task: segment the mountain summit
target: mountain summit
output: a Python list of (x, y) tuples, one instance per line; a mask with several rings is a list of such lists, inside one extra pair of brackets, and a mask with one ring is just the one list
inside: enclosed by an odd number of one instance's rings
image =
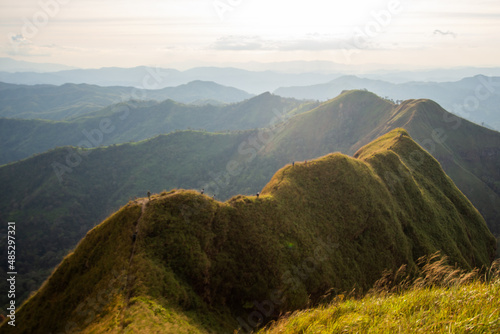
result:
[(339, 153), (330, 154), (312, 161), (296, 162), (279, 170), (258, 196), (236, 196), (223, 203), (194, 191), (174, 190), (131, 202), (89, 232), (73, 252), (66, 257), (37, 293), (18, 310), (15, 329), (3, 323), (2, 332), (28, 333), (93, 332), (231, 333), (238, 328), (246, 332), (273, 319), (281, 312), (297, 309), (318, 301), (330, 288), (337, 293), (353, 290), (366, 291), (381, 275), (385, 269), (394, 269), (405, 263), (411, 271), (417, 270), (415, 262), (418, 257), (439, 250), (460, 266), (466, 268), (488, 265), (495, 254), (495, 241), (479, 213), (446, 175), (437, 161), (411, 139), (405, 130), (396, 129), (360, 149), (353, 158)]

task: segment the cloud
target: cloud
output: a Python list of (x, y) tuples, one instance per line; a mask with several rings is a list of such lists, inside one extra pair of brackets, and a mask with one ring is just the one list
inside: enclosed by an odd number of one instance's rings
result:
[(218, 50), (271, 50), (272, 46), (270, 45), (269, 41), (265, 41), (258, 36), (237, 36), (231, 35), (229, 36), (225, 36), (218, 38), (212, 46), (213, 49)]
[(293, 39), (268, 39), (258, 36), (241, 36), (232, 35), (220, 37), (210, 47), (211, 49), (220, 50), (247, 51), (264, 51), (268, 50), (281, 51), (319, 51), (340, 50), (348, 48), (359, 48), (358, 44), (363, 43), (363, 48), (370, 49), (379, 48), (367, 38), (358, 37), (344, 38), (338, 36), (317, 34), (309, 34), (302, 37)]
[(457, 34), (451, 31), (444, 31), (437, 29), (435, 31), (434, 29), (433, 35), (452, 36), (454, 38), (458, 37), (457, 36)]
[(19, 43), (26, 42), (26, 38), (21, 34), (10, 35), (11, 42), (15, 43)]

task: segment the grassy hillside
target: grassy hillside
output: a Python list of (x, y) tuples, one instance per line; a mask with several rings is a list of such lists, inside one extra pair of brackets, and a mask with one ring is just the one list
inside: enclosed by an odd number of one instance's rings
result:
[[(445, 171), (479, 210), (494, 233), (500, 236), (500, 133), (481, 127), (449, 113), (434, 102), (427, 100), (407, 100), (398, 106), (369, 92), (361, 91), (348, 91), (312, 110), (293, 118), (283, 126), (266, 146), (256, 160), (261, 167), (278, 163), (284, 164), (294, 160), (307, 160), (331, 152), (339, 151), (346, 154), (353, 154), (361, 147), (387, 132), (400, 127), (406, 129), (411, 136), (439, 161)], [(256, 174), (259, 170), (255, 169), (250, 172), (250, 179), (259, 180), (262, 185), (264, 181)], [(398, 173), (391, 176), (396, 183), (400, 177)]]
[(161, 102), (147, 101), (132, 101), (116, 104), (98, 111), (89, 113), (82, 117), (71, 118), (63, 121), (9, 119), (0, 119), (0, 165), (25, 158), (37, 153), (41, 153), (59, 146), (67, 146), (94, 147), (142, 140), (177, 130), (194, 129), (204, 129), (208, 131), (245, 130), (269, 126), (276, 119), (280, 122), (297, 112), (307, 111), (315, 107), (318, 103), (306, 103), (291, 99), (285, 99), (266, 93), (256, 97), (236, 104), (214, 106), (210, 105), (195, 106), (182, 104), (169, 100)]
[[(500, 156), (495, 154), (500, 138), (499, 134), (454, 117), (429, 100), (412, 100), (397, 106), (368, 92), (353, 91), (347, 92), (311, 111), (297, 115), (286, 122), (266, 129), (219, 134), (214, 134), (192, 131), (179, 132), (135, 144), (119, 145), (76, 153), (72, 149), (61, 148), (0, 168), (0, 179), (3, 189), (0, 193), (0, 220), (23, 222), (20, 260), (26, 270), (20, 279), (20, 290), (25, 295), (37, 288), (66, 253), (96, 224), (136, 195), (142, 197), (147, 191), (160, 192), (166, 188), (204, 189), (207, 194), (225, 200), (237, 194), (254, 194), (262, 189), (279, 168), (294, 161), (310, 160), (322, 155), (340, 150), (353, 155), (359, 148), (396, 127), (403, 126), (428, 149), (485, 218), (491, 230), (498, 234), (500, 203), (498, 189)], [(384, 181), (396, 187), (404, 183), (407, 174), (402, 169), (383, 173)], [(435, 129), (445, 130), (446, 139), (440, 143), (436, 142)], [(0, 255), (5, 257), (6, 248), (1, 248)], [(61, 183), (55, 172), (61, 173)]]
[[(223, 203), (194, 191), (176, 190), (153, 196), (150, 201), (131, 202), (124, 208), (88, 233), (73, 253), (66, 257), (42, 288), (18, 310), (16, 333), (57, 332), (72, 326), (84, 332), (190, 332), (211, 333), (230, 332), (239, 327), (246, 330), (273, 319), (282, 312), (295, 310), (319, 301), (328, 290), (366, 292), (387, 269), (394, 270), (405, 264), (411, 274), (418, 274), (417, 257), (440, 251), (461, 267), (467, 269), (489, 265), (495, 254), (495, 241), (481, 216), (444, 173), (437, 162), (412, 140), (404, 130), (398, 129), (360, 150), (355, 159), (338, 153), (305, 163), (285, 166), (277, 172), (258, 197), (238, 195)], [(402, 185), (395, 185), (384, 180), (384, 173), (404, 170), (407, 175)], [(12, 329), (4, 324), (2, 330), (8, 334)], [(418, 163), (412, 160), (414, 153), (421, 157)]]
[(399, 127), (406, 129), (412, 137), (439, 161), (445, 171), (479, 210), (494, 233), (500, 234), (500, 133), (481, 127), (449, 113), (431, 100), (408, 100), (399, 105), (382, 99), (369, 92), (361, 91), (348, 91), (336, 98), (326, 102), (315, 109), (291, 119), (274, 139), (266, 146), (261, 163), (265, 164), (269, 161), (278, 161), (283, 164), (293, 160), (303, 160), (312, 159), (328, 152), (338, 151), (348, 154), (353, 154), (361, 147), (387, 132)]
[(489, 77), (482, 75), (468, 77), (455, 82), (409, 82), (396, 84), (379, 80), (374, 80), (352, 76), (343, 76), (324, 84), (294, 87), (285, 87), (277, 89), (273, 92), (279, 96), (301, 99), (310, 99), (326, 101), (339, 94), (346, 89), (366, 89), (376, 94), (396, 100), (403, 100), (419, 98), (431, 99), (442, 105), (445, 109), (453, 112), (459, 116), (478, 124), (483, 124), (498, 131), (500, 130), (500, 117), (498, 111), (500, 96), (497, 88), (500, 81), (499, 77)]
[[(17, 232), (19, 248), (24, 251), (17, 253), (17, 261), (23, 272), (18, 281), (18, 295), (21, 300), (38, 287), (67, 252), (95, 225), (134, 196), (143, 197), (148, 190), (155, 192), (182, 186), (187, 188), (202, 189), (205, 180), (211, 180), (210, 171), (224, 169), (226, 164), (241, 142), (247, 137), (247, 133), (220, 134), (216, 135), (199, 132), (179, 132), (166, 136), (161, 136), (148, 141), (135, 144), (128, 144), (89, 151), (57, 149), (21, 162), (0, 167), (0, 181), (2, 188), (0, 195), (0, 217), (6, 221), (16, 221), (23, 225)], [(6, 235), (6, 224), (0, 228), (2, 235)], [(6, 247), (2, 247), (0, 251), (6, 257)], [(69, 169), (58, 169), (53, 166), (65, 166)], [(114, 166), (109, 168), (108, 161), (113, 161)], [(59, 181), (56, 171), (61, 172)], [(1, 267), (5, 273), (5, 263)]]
[(404, 127), (410, 134), (419, 143), (440, 162), (445, 171), (478, 209), (486, 220), (490, 228), (495, 234), (500, 235), (500, 133), (495, 131), (484, 128), (450, 114), (433, 101), (425, 100), (410, 100), (405, 102), (394, 111), (390, 121), (385, 125), (379, 126), (378, 131), (386, 131), (395, 127)]
[(490, 270), (486, 279), (477, 276), (477, 272), (463, 273), (448, 265), (444, 265), (442, 261), (424, 263), (424, 274), (413, 282), (405, 281), (393, 287), (398, 289), (398, 293), (388, 293), (385, 288), (377, 287), (367, 296), (361, 299), (357, 299), (340, 294), (330, 304), (288, 315), (268, 328), (258, 332), (262, 334), (284, 333), (384, 333), (393, 332), (416, 333), (464, 333), (468, 332), (481, 333), (492, 333), (500, 331), (500, 279), (498, 269), (498, 261)]

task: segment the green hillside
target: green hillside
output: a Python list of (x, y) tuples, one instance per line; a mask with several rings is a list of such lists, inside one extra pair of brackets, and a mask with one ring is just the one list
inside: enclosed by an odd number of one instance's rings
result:
[[(291, 119), (267, 147), (262, 155), (262, 161), (276, 161), (283, 164), (293, 160), (307, 160), (330, 152), (339, 151), (346, 154), (352, 155), (362, 146), (393, 129), (401, 127), (407, 130), (411, 136), (439, 161), (445, 171), (479, 210), (494, 233), (500, 235), (500, 133), (474, 124), (449, 113), (431, 100), (407, 100), (398, 106), (367, 91), (348, 91), (312, 110)], [(398, 181), (399, 175), (395, 174), (393, 178)]]
[[(366, 292), (386, 269), (394, 270), (406, 263), (410, 274), (418, 274), (417, 258), (439, 251), (463, 268), (488, 266), (495, 255), (495, 240), (478, 212), (440, 168), (439, 163), (414, 142), (403, 129), (396, 129), (358, 151), (356, 159), (337, 153), (311, 161), (285, 166), (276, 173), (258, 197), (238, 195), (223, 203), (194, 191), (174, 190), (131, 202), (87, 234), (74, 251), (66, 257), (39, 291), (17, 311), (15, 333), (78, 331), (84, 333), (118, 332), (207, 333), (231, 332), (239, 327), (244, 330), (256, 328), (259, 322), (266, 323), (283, 312), (295, 310), (317, 302), (330, 289), (340, 292), (355, 289), (361, 293)], [(404, 171), (404, 180), (399, 184), (385, 181), (384, 174)], [(1, 331), (9, 334), (13, 329), (4, 323)]]
[[(179, 132), (164, 136), (160, 136), (146, 142), (120, 145), (90, 151), (57, 149), (21, 162), (0, 167), (0, 181), (2, 188), (0, 195), (0, 216), (2, 220), (22, 223), (22, 227), (17, 231), (19, 252), (16, 260), (23, 272), (18, 279), (18, 301), (28, 297), (29, 292), (37, 289), (63, 257), (97, 223), (132, 198), (144, 196), (148, 190), (155, 192), (182, 186), (187, 188), (202, 189), (204, 180), (211, 180), (210, 171), (224, 169), (226, 163), (237, 149), (239, 143), (246, 140), (248, 133), (212, 134), (200, 132)], [(6, 256), (7, 247), (2, 247), (0, 253)], [(4, 236), (7, 226), (3, 225), (0, 229)], [(6, 272), (6, 264), (2, 264), (1, 271)], [(112, 160), (114, 167), (108, 166)]]
[[(23, 250), (18, 259), (25, 271), (19, 278), (20, 301), (38, 287), (67, 252), (96, 224), (135, 196), (142, 197), (148, 190), (158, 193), (166, 188), (205, 189), (206, 194), (225, 200), (237, 194), (254, 194), (262, 189), (280, 167), (293, 161), (310, 160), (322, 155), (337, 151), (353, 154), (363, 145), (394, 128), (403, 126), (428, 149), (433, 147), (432, 153), (451, 178), (482, 214), (491, 230), (498, 236), (500, 207), (499, 186), (500, 156), (495, 154), (500, 142), (500, 134), (454, 117), (429, 100), (412, 100), (397, 106), (368, 92), (353, 91), (347, 92), (311, 111), (299, 114), (284, 123), (258, 130), (214, 134), (192, 131), (178, 132), (134, 144), (117, 145), (86, 151), (61, 148), (12, 164), (0, 167), (0, 181), (3, 187), (0, 193), (0, 220), (23, 222), (19, 244)], [(397, 170), (383, 175), (385, 181), (396, 186), (405, 180), (406, 174)], [(434, 141), (433, 129), (443, 129), (448, 138), (441, 144)], [(0, 249), (0, 256), (6, 257), (6, 246)], [(4, 304), (5, 296), (0, 296), (0, 304)], [(5, 226), (0, 228), (0, 232), (5, 233)], [(267, 95), (273, 100), (278, 97)], [(0, 269), (5, 271), (5, 263)]]
[(306, 111), (316, 107), (318, 103), (306, 103), (292, 99), (286, 99), (265, 93), (239, 103), (218, 106), (208, 105), (186, 105), (170, 100), (161, 102), (149, 101), (130, 101), (113, 105), (95, 112), (89, 112), (83, 116), (71, 118), (61, 121), (12, 119), (0, 118), (0, 164), (16, 161), (61, 146), (78, 146), (87, 148), (142, 140), (177, 130), (196, 129), (202, 129), (213, 132), (218, 131), (251, 129), (269, 126), (272, 121), (277, 118), (281, 121), (296, 113)]
[[(499, 131), (500, 127), (500, 116), (498, 112), (498, 106), (500, 102), (500, 96), (497, 89), (499, 77), (492, 76), (476, 75), (472, 77), (466, 77), (456, 82), (428, 82), (414, 81), (398, 84), (385, 81), (362, 78), (352, 75), (347, 75), (335, 79), (327, 83), (309, 86), (284, 87), (276, 89), (272, 93), (285, 97), (326, 101), (346, 90), (361, 89), (366, 89), (378, 95), (390, 98), (394, 100), (403, 100), (419, 98), (430, 99), (437, 102), (447, 110), (454, 112), (459, 116), (477, 124), (481, 124)], [(478, 90), (489, 88), (486, 96), (476, 105), (472, 106), (466, 104), (468, 96), (473, 97)]]

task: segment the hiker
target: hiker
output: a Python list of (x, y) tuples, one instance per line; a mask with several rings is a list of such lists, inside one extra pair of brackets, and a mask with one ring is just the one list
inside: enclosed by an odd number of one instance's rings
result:
[(202, 196), (204, 193), (204, 187), (201, 191)]
[(213, 194), (212, 199), (216, 200), (215, 199), (215, 196), (217, 195)]
[(148, 199), (150, 201), (151, 194), (149, 190), (147, 193)]
[(292, 164), (292, 167), (294, 167), (295, 162), (293, 160)]
[(259, 198), (260, 192), (257, 192), (256, 197)]

